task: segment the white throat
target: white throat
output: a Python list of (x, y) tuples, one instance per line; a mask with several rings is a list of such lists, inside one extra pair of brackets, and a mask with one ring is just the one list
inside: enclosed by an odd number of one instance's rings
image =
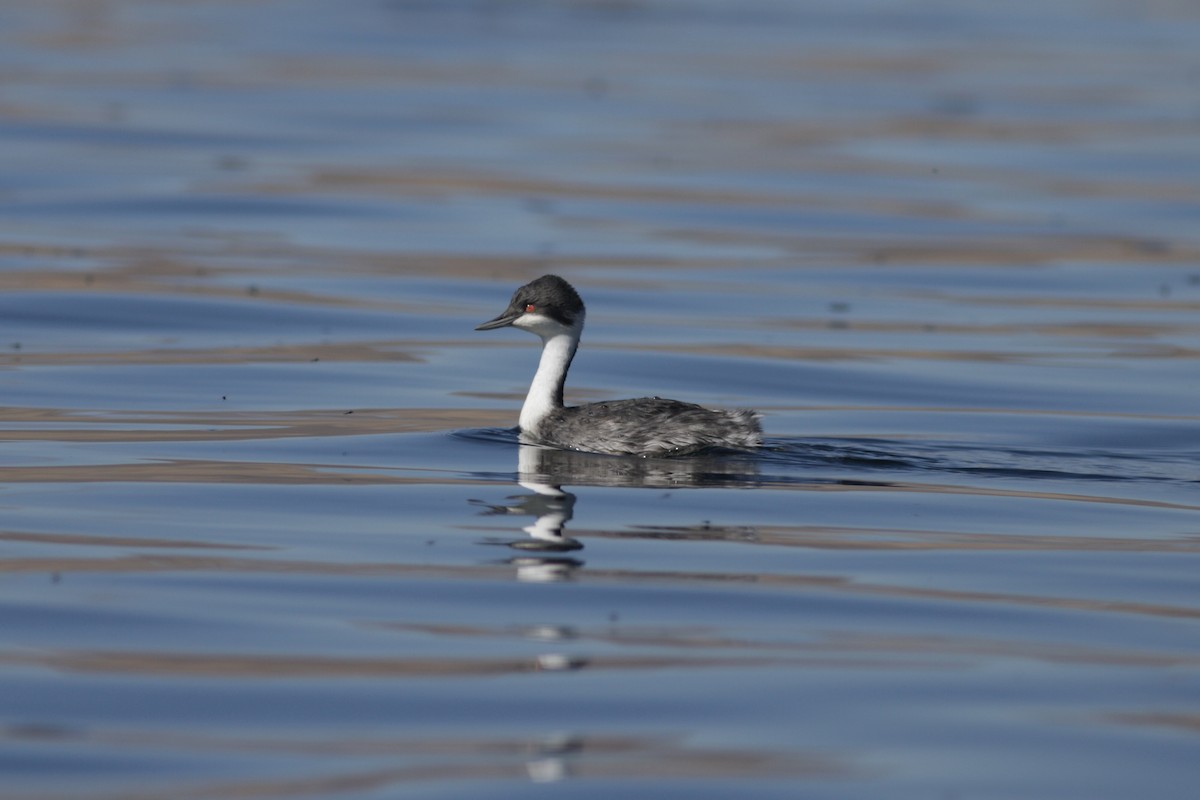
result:
[(538, 368), (531, 384), (520, 414), (519, 425), (523, 432), (534, 433), (542, 421), (552, 412), (563, 407), (563, 389), (568, 370), (579, 343), (583, 321), (581, 317), (572, 328), (564, 329), (560, 326), (555, 331), (542, 334), (534, 329), (543, 339), (543, 348)]

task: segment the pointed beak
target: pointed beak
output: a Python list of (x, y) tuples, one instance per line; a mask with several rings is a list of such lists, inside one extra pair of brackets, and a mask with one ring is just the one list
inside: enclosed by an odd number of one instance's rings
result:
[(513, 322), (521, 315), (510, 310), (506, 310), (505, 312), (493, 319), (483, 323), (475, 327), (476, 331), (490, 330), (512, 325)]

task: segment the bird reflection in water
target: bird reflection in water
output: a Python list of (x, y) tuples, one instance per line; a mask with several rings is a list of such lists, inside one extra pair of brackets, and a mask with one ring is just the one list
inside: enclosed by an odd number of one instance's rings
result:
[(564, 528), (573, 516), (577, 496), (561, 487), (565, 485), (674, 489), (708, 486), (742, 486), (755, 484), (758, 479), (758, 461), (750, 456), (731, 455), (726, 451), (708, 456), (694, 456), (683, 458), (647, 458), (601, 455), (526, 444), (518, 446), (518, 483), (527, 493), (512, 495), (505, 504), (473, 503), (484, 506), (484, 515), (533, 516), (535, 521), (521, 528), (529, 537), (516, 540), (489, 540), (490, 544), (504, 544), (523, 553), (509, 561), (518, 568), (519, 579), (534, 582), (565, 580), (584, 563), (580, 559), (562, 554), (583, 549), (583, 544), (565, 533)]
[[(715, 453), (710, 456), (659, 459), (602, 455), (523, 444), (519, 445), (517, 484), (527, 492), (510, 496), (505, 504), (472, 503), (483, 507), (483, 515), (535, 517), (533, 523), (521, 528), (529, 537), (516, 540), (492, 539), (487, 543), (504, 545), (523, 552), (508, 562), (516, 567), (518, 581), (543, 583), (569, 580), (585, 563), (569, 553), (583, 549), (583, 543), (565, 534), (565, 526), (572, 520), (577, 496), (561, 487), (568, 485), (632, 488), (675, 489), (709, 486), (746, 486), (758, 484), (760, 460), (752, 456)], [(583, 749), (583, 740), (566, 733), (538, 743), (526, 767), (530, 781), (536, 783), (556, 783), (573, 777), (573, 754)], [(561, 648), (538, 653), (533, 664), (537, 672), (566, 672), (588, 668), (590, 659), (570, 652), (570, 641), (578, 636), (572, 628), (559, 625), (534, 625), (523, 631), (526, 639)]]
[(559, 554), (583, 549), (583, 543), (566, 535), (563, 531), (565, 524), (572, 518), (576, 496), (564, 490), (548, 476), (542, 468), (545, 453), (558, 452), (532, 445), (520, 445), (517, 484), (527, 490), (527, 494), (511, 495), (507, 504), (489, 504), (471, 501), (485, 506), (484, 515), (510, 515), (535, 517), (534, 522), (521, 529), (530, 537), (511, 541), (492, 541), (525, 552), (509, 562), (517, 567), (519, 580), (531, 582), (549, 582), (565, 580), (584, 563), (578, 559)]

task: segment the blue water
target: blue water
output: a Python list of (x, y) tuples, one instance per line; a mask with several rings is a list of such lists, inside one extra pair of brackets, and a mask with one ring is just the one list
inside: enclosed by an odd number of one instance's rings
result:
[[(445, 2), (51, 3), (0, 8), (0, 794), (7, 798), (504, 797), (541, 791), (576, 797), (1192, 798), (1200, 726), (1200, 125), (1192, 80), (1200, 71), (1200, 14), (1188, 4), (1057, 0), (977, 6), (898, 2)], [(588, 302), (588, 327), (567, 388), (574, 402), (652, 394), (763, 411), (767, 441), (762, 451), (667, 459), (622, 458), (521, 447), (512, 427), (537, 359), (536, 340), (512, 330), (475, 333), (521, 283), (549, 271), (568, 277)]]

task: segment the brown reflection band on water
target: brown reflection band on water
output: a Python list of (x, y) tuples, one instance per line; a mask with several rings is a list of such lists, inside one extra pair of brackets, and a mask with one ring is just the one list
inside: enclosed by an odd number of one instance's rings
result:
[[(132, 674), (170, 677), (264, 679), (339, 679), (442, 678), (508, 675), (565, 670), (547, 668), (543, 657), (499, 659), (477, 658), (335, 658), (302, 653), (285, 655), (189, 653), (134, 651), (60, 651), (50, 652), (0, 652), (0, 663), (40, 666), (70, 672)], [(693, 668), (731, 668), (742, 669), (792, 663), (793, 659), (756, 656), (710, 656), (700, 657), (639, 655), (626, 657), (606, 655), (601, 657), (577, 659), (570, 669), (607, 670), (647, 670)], [(896, 663), (882, 664), (876, 659), (829, 657), (819, 659), (819, 664), (835, 667), (897, 667)]]
[(737, 344), (670, 344), (660, 343), (647, 345), (623, 344), (618, 349), (638, 351), (709, 355), (729, 357), (803, 361), (810, 362), (829, 361), (884, 360), (924, 360), (1002, 363), (1026, 363), (1062, 357), (1052, 353), (1036, 352), (1008, 352), (977, 350), (939, 350), (907, 348), (895, 349), (852, 347), (831, 347)]
[[(823, 632), (806, 641), (758, 640), (732, 637), (707, 628), (639, 627), (620, 625), (589, 630), (571, 629), (571, 641), (581, 645), (596, 643), (626, 647), (670, 648), (687, 651), (702, 650), (729, 650), (741, 653), (752, 652), (801, 653), (811, 655), (835, 655), (842, 658), (878, 654), (894, 658), (906, 654), (915, 654), (926, 660), (937, 659), (940, 665), (961, 664), (964, 656), (972, 662), (1003, 657), (1044, 662), (1161, 668), (1184, 666), (1200, 666), (1200, 656), (1111, 648), (1104, 649), (1053, 642), (1026, 640), (1006, 640), (964, 637)], [(385, 623), (372, 623), (368, 627), (406, 632), (413, 631), (437, 636), (535, 639), (527, 629), (429, 625), (414, 623)]]
[[(758, 652), (853, 655), (881, 654), (893, 657), (904, 654), (916, 654), (926, 659), (965, 656), (973, 659), (1005, 657), (1054, 663), (1078, 663), (1162, 668), (1200, 665), (1200, 656), (1110, 648), (1104, 649), (1053, 642), (922, 635), (822, 632), (804, 641), (731, 637), (724, 629), (635, 626), (621, 624), (588, 629), (570, 628), (564, 637), (578, 646), (594, 643), (624, 647), (666, 648), (687, 651), (704, 650)], [(516, 626), (492, 627), (401, 622), (365, 622), (363, 627), (454, 638), (514, 639), (544, 641), (535, 628)]]
[(772, 574), (690, 573), (613, 571), (607, 572), (589, 568), (586, 577), (651, 582), (704, 580), (722, 582), (746, 582), (765, 587), (824, 591), (866, 595), (877, 595), (905, 599), (948, 601), (955, 603), (983, 603), (1095, 612), (1107, 612), (1175, 618), (1200, 619), (1200, 608), (1086, 598), (1056, 597), (865, 583), (841, 576), (817, 576)]
[[(867, 583), (842, 576), (754, 573), (705, 573), (674, 571), (603, 570), (590, 567), (577, 575), (580, 580), (641, 583), (648, 582), (726, 583), (749, 584), (778, 590), (830, 592), (957, 603), (980, 603), (1105, 613), (1117, 613), (1200, 620), (1200, 608), (1089, 598), (1058, 597)], [(376, 577), (435, 577), (477, 580), (484, 577), (513, 579), (509, 565), (488, 565), (484, 566), (339, 563), (169, 555), (147, 555), (105, 559), (73, 558), (29, 558), (0, 560), (0, 573), (53, 574), (76, 572), (115, 573), (132, 572), (214, 572)]]
[[(179, 549), (206, 549), (263, 551), (278, 549), (273, 547), (180, 539), (159, 539), (140, 537), (122, 537), (86, 534), (64, 534), (5, 531), (0, 530), (0, 541), (7, 541), (59, 545), (126, 548), (133, 547)], [(0, 561), (0, 570), (4, 562)]]
[[(1102, 495), (1086, 495), (1070, 493), (995, 489), (973, 486), (892, 481), (882, 486), (869, 488), (887, 491), (941, 494), (956, 494), (973, 496), (1002, 497), (1090, 503), (1188, 511), (1200, 511), (1200, 505), (1196, 505)], [(852, 484), (827, 487), (832, 490), (850, 491), (864, 488), (858, 485)]]
[(349, 344), (309, 343), (250, 347), (193, 349), (155, 349), (124, 351), (64, 352), (22, 351), (18, 353), (0, 354), (0, 366), (135, 365), (247, 364), (329, 362), (395, 362), (422, 363), (424, 359), (412, 353), (396, 349), (402, 346), (435, 346), (439, 343), (422, 343), (383, 341), (373, 342), (361, 341)]
[(1174, 713), (1154, 711), (1152, 712), (1138, 712), (1111, 714), (1104, 718), (1108, 721), (1128, 725), (1162, 727), (1194, 734), (1200, 735), (1200, 713)]
[[(957, 603), (986, 603), (1096, 612), (1108, 612), (1176, 618), (1200, 619), (1200, 608), (1086, 598), (1055, 597), (1018, 594), (861, 583), (847, 578), (833, 578), (825, 588), (853, 593), (925, 600), (945, 600)], [(761, 583), (765, 585), (792, 585), (792, 576), (762, 576)]]
[(831, 319), (828, 315), (769, 319), (739, 320), (742, 324), (749, 323), (765, 328), (812, 331), (823, 331), (835, 326), (841, 330), (881, 333), (995, 335), (1009, 336), (1033, 334), (1071, 339), (1092, 338), (1141, 340), (1173, 335), (1200, 336), (1200, 325), (1177, 323), (1143, 321), (1135, 323), (1120, 322), (1002, 323), (931, 322), (920, 320)]
[[(1160, 669), (1200, 666), (1200, 659), (1193, 655), (1085, 647), (1041, 641), (972, 639), (967, 637), (871, 634), (826, 634), (807, 642), (769, 643), (690, 636), (685, 632), (656, 630), (615, 633), (576, 638), (578, 642), (675, 650), (674, 654), (580, 657), (546, 654), (528, 658), (334, 657), (305, 653), (273, 654), (74, 650), (0, 652), (0, 664), (32, 666), (68, 672), (149, 676), (171, 678), (258, 680), (453, 679), (581, 670), (629, 671), (732, 668), (739, 670), (782, 667), (812, 669), (960, 670), (1000, 658), (1063, 664)], [(544, 666), (552, 657), (572, 662), (570, 668)], [(494, 636), (490, 630), (476, 635)]]
[(912, 292), (911, 296), (950, 302), (978, 305), (993, 305), (1019, 307), (1038, 307), (1122, 310), (1179, 311), (1200, 311), (1200, 302), (1186, 300), (1122, 298), (1098, 298), (1055, 296), (1018, 296), (953, 294), (945, 292)]
[(185, 348), (98, 351), (39, 351), (21, 350), (0, 352), (0, 367), (137, 365), (148, 366), (206, 364), (210, 365), (333, 362), (367, 363), (372, 362), (425, 363), (425, 358), (411, 351), (443, 348), (460, 349), (494, 349), (515, 347), (510, 343), (497, 341), (384, 339), (340, 344), (313, 342), (243, 347)]
[(633, 526), (633, 531), (573, 530), (576, 535), (588, 538), (634, 538), (703, 541), (720, 541), (823, 550), (911, 551), (1128, 552), (1183, 553), (1200, 553), (1200, 540), (1193, 538), (1121, 538), (1113, 536), (1073, 536), (1046, 534), (992, 533), (886, 528), (811, 526)]
[[(376, 468), (339, 465), (302, 464), (280, 462), (238, 462), (165, 459), (149, 463), (38, 467), (0, 467), (0, 483), (198, 483), (202, 484), (249, 483), (268, 485), (430, 485), (494, 485), (494, 481), (483, 478), (461, 477), (458, 472), (427, 469)], [(1200, 511), (1200, 506), (1132, 498), (1064, 493), (1009, 490), (946, 484), (926, 484), (893, 481), (885, 483), (764, 483), (759, 489), (781, 491), (852, 492), (910, 492), (924, 494), (952, 494), (987, 497), (1003, 497), (1103, 504), (1172, 510)]]
[[(252, 276), (263, 273), (253, 265), (265, 260), (286, 264), (288, 276), (329, 275), (330, 264), (336, 264), (339, 277), (386, 275), (392, 277), (440, 275), (445, 277), (506, 283), (528, 279), (533, 268), (563, 270), (604, 267), (645, 270), (649, 268), (728, 269), (745, 263), (738, 258), (676, 256), (642, 253), (630, 255), (597, 253), (540, 255), (535, 266), (528, 256), (470, 252), (403, 250), (378, 253), (369, 250), (326, 247), (315, 244), (297, 246), (274, 239), (257, 243), (252, 240), (222, 239), (219, 259), (208, 253), (190, 253), (179, 244), (169, 249), (129, 246), (59, 247), (39, 241), (0, 241), (0, 254), (47, 262), (39, 269), (0, 271), (0, 290), (131, 292), (243, 298), (250, 295), (259, 300), (432, 312), (440, 307), (427, 303), (416, 305), (356, 296), (329, 295), (256, 286)], [(103, 270), (85, 272), (59, 269), (56, 262), (83, 258), (104, 262)], [(238, 286), (214, 284), (212, 277), (241, 280)], [(780, 265), (790, 265), (793, 261), (780, 259)]]
[(476, 427), (508, 427), (513, 421), (512, 411), (500, 410), (430, 408), (273, 411), (268, 413), (250, 412), (77, 412), (55, 409), (9, 407), (0, 409), (0, 423), (13, 426), (0, 429), (0, 440), (93, 442), (201, 441), (249, 440), (302, 437), (345, 436), (444, 431)]
[[(169, 786), (156, 787), (152, 777), (141, 776), (136, 784), (115, 792), (76, 794), (39, 793), (36, 800), (60, 800), (83, 797), (119, 797), (123, 800), (189, 800), (193, 798), (258, 798), (337, 795), (421, 782), (474, 780), (523, 782), (535, 776), (535, 766), (550, 761), (559, 762), (554, 778), (686, 778), (842, 778), (867, 773), (840, 755), (798, 750), (695, 746), (676, 736), (561, 734), (538, 739), (416, 738), (353, 739), (349, 737), (289, 739), (274, 737), (205, 736), (168, 730), (148, 732), (94, 729), (78, 730), (15, 726), (0, 730), (0, 740), (31, 746), (63, 745), (100, 747), (108, 754), (117, 749), (270, 755), (303, 756), (309, 766), (304, 777), (295, 777), (295, 764), (278, 768), (282, 773), (271, 777), (272, 766), (261, 767), (268, 775), (213, 783), (172, 779)], [(344, 760), (383, 759), (387, 765), (365, 767), (359, 763), (341, 764)]]
[(894, 348), (862, 347), (828, 347), (740, 344), (659, 344), (646, 345), (624, 344), (612, 349), (799, 361), (805, 362), (872, 360), (895, 361), (959, 361), (977, 363), (1030, 363), (1065, 360), (1073, 362), (1110, 359), (1114, 357), (1192, 359), (1200, 358), (1200, 350), (1170, 345), (1143, 345), (1134, 350), (1127, 345), (1120, 351), (1101, 349), (1088, 353), (1041, 350), (1024, 352), (991, 350)]
[[(393, 737), (368, 738), (339, 735), (333, 738), (323, 738), (315, 734), (301, 738), (284, 738), (277, 736), (252, 737), (175, 731), (142, 732), (129, 730), (79, 729), (40, 725), (12, 725), (0, 728), (0, 741), (25, 742), (78, 742), (103, 746), (184, 750), (194, 752), (220, 752), (298, 755), (331, 758), (346, 757), (511, 757), (584, 756), (615, 758), (653, 755), (664, 761), (700, 756), (716, 758), (726, 764), (755, 762), (768, 767), (776, 762), (776, 755), (759, 751), (722, 750), (690, 747), (684, 737), (610, 734), (582, 735), (559, 734), (541, 738), (491, 738), (459, 736), (448, 738), (425, 736), (411, 738)], [(835, 759), (805, 757), (790, 753), (785, 758), (796, 769), (834, 769)]]
[(212, 277), (211, 271), (192, 266), (184, 273), (178, 265), (161, 259), (153, 259), (152, 267), (139, 258), (134, 269), (116, 267), (99, 273), (59, 272), (50, 270), (34, 272), (26, 271), (0, 273), (0, 291), (53, 292), (99, 296), (115, 294), (126, 295), (222, 298), (241, 301), (251, 296), (256, 302), (392, 310), (398, 312), (420, 311), (421, 306), (370, 299), (346, 297), (276, 289), (261, 289), (248, 278), (246, 286), (225, 286), (217, 283), (196, 281), (180, 285), (157, 279), (182, 275), (187, 278)]
[(346, 563), (273, 559), (256, 559), (213, 556), (156, 555), (130, 555), (113, 558), (58, 557), (48, 558), (14, 558), (0, 559), (0, 574), (136, 573), (207, 572), (235, 574), (290, 574), (310, 576), (449, 578), (476, 580), (511, 578), (511, 569), (506, 565), (424, 565), (400, 563)]
[(432, 485), (496, 485), (494, 480), (455, 477), (456, 473), (445, 472), (432, 476), (427, 474), (439, 472), (432, 469), (411, 470), (422, 475), (407, 475), (399, 468), (344, 467), (276, 462), (237, 462), (164, 459), (160, 462), (93, 466), (38, 467), (0, 467), (0, 483), (187, 483), (210, 484), (245, 483), (264, 485)]

